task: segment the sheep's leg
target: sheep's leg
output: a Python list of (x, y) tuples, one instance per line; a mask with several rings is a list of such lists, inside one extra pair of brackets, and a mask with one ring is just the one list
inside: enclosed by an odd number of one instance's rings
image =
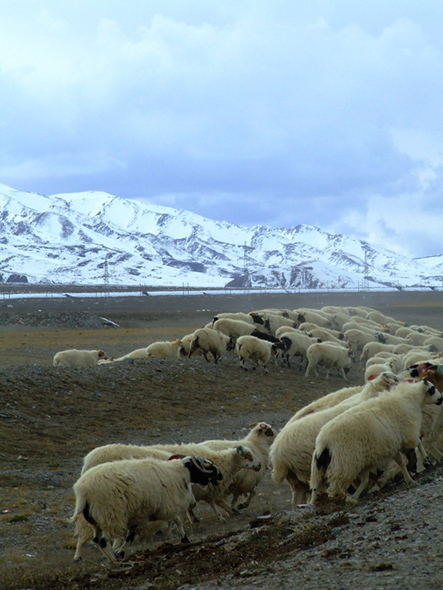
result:
[(183, 521), (180, 515), (177, 515), (174, 519), (174, 521), (179, 531), (180, 537), (182, 543), (188, 543), (190, 542), (184, 529), (183, 522)]
[(366, 489), (369, 482), (370, 472), (370, 468), (361, 474), (360, 479), (360, 483), (354, 494), (346, 496), (346, 503), (357, 503), (360, 496), (365, 489)]
[(406, 465), (406, 461), (402, 453), (398, 452), (396, 456), (393, 458), (400, 468), (406, 483), (409, 485), (416, 485), (416, 484), (407, 470)]
[(234, 514), (238, 514), (238, 510), (235, 508), (229, 506), (226, 501), (225, 498), (221, 497), (216, 500), (216, 504), (222, 508), (231, 516)]
[(430, 465), (430, 460), (426, 451), (423, 445), (423, 443), (421, 439), (419, 439), (417, 446), (418, 451), (417, 456), (417, 472), (419, 472), (424, 471), (425, 467), (425, 465)]
[(346, 373), (345, 372), (344, 368), (340, 368), (339, 371), (339, 372), (345, 381), (347, 381)]
[(249, 493), (247, 498), (245, 502), (241, 503), (237, 506), (237, 508), (242, 510), (248, 508), (251, 501), (256, 494), (257, 493), (253, 490), (252, 489), (250, 493)]
[(82, 558), (82, 551), (84, 546), (87, 542), (89, 539), (90, 541), (89, 537), (81, 536), (79, 536), (77, 540), (76, 551), (74, 557), (74, 561), (77, 562), (81, 560)]
[(296, 509), (298, 505), (306, 503), (307, 499), (309, 495), (309, 489), (307, 485), (301, 482), (293, 472), (289, 471), (287, 472), (286, 479), (290, 486), (292, 494), (291, 503), (292, 507)]
[(435, 444), (432, 443), (429, 447), (429, 452), (434, 459), (439, 462), (443, 457), (443, 455), (435, 445)]

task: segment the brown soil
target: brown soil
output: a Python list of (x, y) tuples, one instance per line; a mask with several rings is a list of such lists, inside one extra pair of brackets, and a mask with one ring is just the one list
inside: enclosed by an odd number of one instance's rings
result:
[[(247, 511), (221, 524), (208, 507), (197, 508), (202, 520), (188, 531), (192, 544), (181, 547), (174, 532), (163, 539), (158, 537), (135, 545), (122, 563), (112, 565), (103, 559), (96, 547), (90, 545), (87, 558), (79, 564), (72, 563), (75, 541), (69, 519), (73, 512), (74, 496), (71, 488), (79, 475), (84, 455), (96, 446), (112, 442), (136, 443), (197, 441), (209, 438), (241, 438), (247, 434), (249, 422), (263, 420), (280, 429), (294, 411), (316, 398), (345, 385), (337, 376), (328, 381), (305, 378), (298, 368), (284, 369), (270, 364), (268, 375), (258, 371), (241, 372), (236, 356), (228, 354), (216, 365), (206, 363), (203, 358), (142, 360), (81, 370), (52, 368), (52, 357), (57, 351), (69, 348), (101, 348), (116, 357), (157, 340), (180, 337), (207, 323), (219, 311), (246, 311), (266, 307), (296, 308), (304, 306), (319, 308), (325, 305), (367, 305), (412, 324), (443, 325), (443, 297), (441, 293), (418, 293), (301, 295), (197, 296), (192, 295), (133, 297), (10, 299), (0, 300), (0, 482), (0, 588), (5, 589), (62, 589), (161, 588), (196, 587), (196, 583), (244, 587), (254, 572), (264, 587), (286, 587), (276, 574), (276, 564), (315, 547), (321, 547), (351, 521), (347, 511), (338, 505), (297, 512), (290, 509), (290, 495), (287, 486), (275, 486), (268, 473)], [(362, 383), (362, 371), (354, 367), (349, 376), (349, 385)], [(371, 501), (379, 502), (405, 487), (399, 484)], [(324, 587), (300, 584), (300, 588)]]

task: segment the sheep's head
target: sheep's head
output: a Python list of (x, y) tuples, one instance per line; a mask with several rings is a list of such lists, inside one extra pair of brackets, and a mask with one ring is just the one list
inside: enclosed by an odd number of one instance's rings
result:
[(204, 486), (210, 483), (214, 485), (218, 485), (218, 482), (223, 479), (223, 476), (219, 469), (210, 461), (200, 457), (188, 456), (183, 459), (183, 465), (189, 470), (192, 483), (197, 483)]
[(245, 462), (244, 468), (249, 468), (255, 471), (260, 471), (261, 467), (261, 463), (248, 447), (240, 445), (235, 448), (236, 452), (239, 456), (243, 458)]
[(255, 422), (248, 425), (251, 431), (249, 436), (267, 437), (268, 444), (272, 444), (275, 437), (276, 433), (272, 427), (268, 423), (264, 422)]

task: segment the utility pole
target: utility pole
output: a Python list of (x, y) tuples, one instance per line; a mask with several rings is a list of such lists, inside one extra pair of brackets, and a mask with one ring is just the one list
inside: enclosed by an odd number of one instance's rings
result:
[(368, 257), (368, 253), (366, 248), (364, 254), (364, 260), (365, 264), (364, 265), (364, 274), (365, 272), (363, 279), (363, 290), (368, 292), (369, 288), (369, 284), (367, 279), (367, 275), (369, 271)]
[(106, 254), (104, 264), (104, 281), (105, 293), (108, 293), (109, 291), (109, 277), (108, 258), (108, 254)]

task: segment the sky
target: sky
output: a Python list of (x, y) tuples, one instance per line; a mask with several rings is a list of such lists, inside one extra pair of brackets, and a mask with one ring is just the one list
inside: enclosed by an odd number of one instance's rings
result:
[(16, 189), (45, 194), (96, 190), (153, 204), (188, 210), (203, 216), (249, 226), (288, 227), (307, 223), (329, 232), (350, 235), (414, 258), (443, 253), (443, 4), (435, 0), (199, 0), (0, 0), (0, 182)]

